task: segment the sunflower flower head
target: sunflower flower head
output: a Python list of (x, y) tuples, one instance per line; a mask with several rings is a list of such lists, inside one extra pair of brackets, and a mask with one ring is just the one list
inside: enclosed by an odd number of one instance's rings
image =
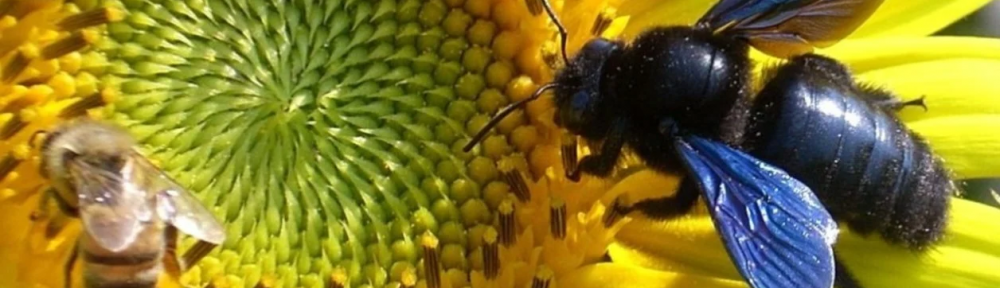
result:
[[(554, 105), (545, 97), (508, 116), (470, 153), (461, 149), (504, 105), (530, 97), (563, 64), (562, 49), (571, 55), (593, 37), (628, 39), (651, 25), (689, 24), (708, 8), (710, 1), (632, 1), (610, 0), (550, 1), (569, 34), (565, 48), (538, 0), (392, 0), (358, 1), (197, 0), (179, 1), (109, 0), (52, 1), (16, 0), (0, 6), (1, 78), (6, 79), (12, 63), (25, 67), (16, 77), (0, 84), (1, 136), (15, 129), (1, 148), (0, 171), (8, 170), (0, 186), (0, 223), (24, 234), (0, 245), (0, 259), (20, 259), (0, 279), (24, 286), (61, 287), (63, 279), (52, 277), (50, 267), (60, 267), (80, 228), (76, 225), (56, 239), (38, 239), (43, 232), (26, 221), (45, 182), (37, 175), (38, 153), (31, 143), (33, 134), (78, 115), (103, 118), (128, 129), (142, 144), (140, 150), (201, 200), (226, 225), (227, 241), (177, 279), (164, 279), (171, 285), (202, 287), (601, 287), (630, 284), (608, 275), (630, 275), (639, 284), (667, 283), (732, 286), (741, 284), (703, 212), (673, 225), (688, 242), (677, 251), (650, 250), (640, 235), (661, 226), (620, 214), (619, 204), (676, 188), (676, 179), (645, 171), (613, 179), (584, 178), (579, 183), (566, 180), (561, 154), (589, 154), (553, 123)], [(34, 242), (44, 252), (25, 252), (9, 248)], [(196, 240), (183, 236), (179, 251), (190, 249)], [(869, 62), (870, 71), (882, 64)], [(892, 14), (874, 20), (894, 19)]]

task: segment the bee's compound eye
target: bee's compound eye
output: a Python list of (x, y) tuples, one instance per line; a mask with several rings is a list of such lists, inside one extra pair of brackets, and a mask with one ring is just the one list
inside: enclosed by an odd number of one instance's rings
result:
[(567, 109), (562, 109), (561, 123), (570, 127), (575, 127), (587, 124), (588, 118), (587, 116), (591, 109), (593, 104), (594, 98), (591, 94), (585, 91), (580, 91), (573, 94), (568, 106)]
[(61, 154), (63, 162), (68, 162), (73, 160), (77, 158), (77, 157), (81, 155), (75, 151), (71, 150), (66, 150)]
[(125, 159), (120, 156), (114, 155), (106, 158), (105, 163), (104, 161), (103, 166), (106, 170), (111, 171), (118, 171), (123, 167), (125, 163)]
[(612, 42), (602, 38), (597, 38), (589, 41), (582, 49), (581, 54), (594, 55), (594, 57), (598, 57), (603, 58), (607, 53), (615, 48), (615, 44)]

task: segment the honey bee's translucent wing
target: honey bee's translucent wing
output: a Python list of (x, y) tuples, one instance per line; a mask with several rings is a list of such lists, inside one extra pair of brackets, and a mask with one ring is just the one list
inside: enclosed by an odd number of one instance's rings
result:
[(745, 39), (756, 48), (770, 55), (780, 57), (788, 57), (810, 52), (816, 47), (829, 47), (852, 33), (882, 4), (883, 0), (721, 0), (699, 20), (697, 26), (710, 28), (711, 30), (724, 33)]
[(697, 184), (706, 201), (715, 226), (731, 258), (738, 270), (752, 287), (799, 287), (828, 288), (833, 286), (835, 270), (832, 247), (838, 232), (836, 223), (809, 188), (783, 171), (724, 144), (692, 136), (677, 139), (675, 146), (690, 175)]
[(88, 235), (94, 239), (98, 245), (113, 252), (119, 252), (134, 242), (141, 231), (143, 224), (152, 218), (152, 206), (149, 202), (146, 194), (135, 177), (134, 168), (130, 161), (123, 161), (121, 167), (114, 167), (120, 171), (111, 171), (106, 167), (99, 167), (80, 161), (67, 161), (67, 167), (78, 195), (79, 210), (84, 227)]
[(146, 178), (147, 187), (156, 197), (156, 211), (162, 219), (184, 233), (201, 240), (215, 244), (221, 244), (225, 239), (225, 232), (222, 226), (210, 211), (193, 195), (138, 153), (134, 153), (135, 162)]

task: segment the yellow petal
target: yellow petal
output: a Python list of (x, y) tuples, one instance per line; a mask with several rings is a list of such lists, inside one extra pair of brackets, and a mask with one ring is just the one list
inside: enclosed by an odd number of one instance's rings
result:
[(707, 215), (691, 215), (670, 221), (661, 221), (653, 220), (637, 215), (630, 215), (637, 218), (623, 228), (617, 235), (617, 242), (609, 246), (609, 254), (614, 262), (635, 264), (654, 269), (689, 274), (737, 280), (742, 279), (726, 253), (710, 219)]
[(848, 267), (866, 287), (995, 287), (1000, 281), (1000, 276), (994, 267), (1000, 267), (1000, 242), (995, 234), (1000, 228), (1000, 210), (974, 202), (956, 199), (951, 206), (951, 220), (944, 241), (924, 255), (919, 255), (907, 250), (890, 246), (877, 239), (864, 239), (853, 234), (842, 233), (836, 248)]
[(619, 9), (622, 15), (630, 15), (632, 16), (622, 36), (626, 39), (631, 39), (639, 33), (653, 26), (686, 25), (691, 25), (706, 12), (714, 2), (710, 1), (670, 0), (653, 1), (647, 0), (642, 0), (638, 1), (625, 1)]
[(1000, 151), (1000, 134), (995, 133), (1000, 130), (1000, 115), (969, 115), (967, 116), (941, 117), (914, 122), (907, 124), (912, 130), (926, 139), (934, 152), (942, 157), (945, 161), (945, 166), (952, 170), (959, 179), (995, 177), (1000, 177)]
[[(932, 34), (990, 2), (989, 0), (951, 0), (947, 1), (933, 0), (885, 0), (878, 10), (856, 31), (848, 38), (862, 38), (896, 36), (923, 36)], [(716, 1), (670, 0), (652, 1), (648, 0), (626, 1), (620, 9), (622, 15), (629, 15), (633, 16), (623, 36), (630, 38), (649, 27), (661, 25), (691, 25), (707, 11)]]
[(1000, 59), (951, 58), (951, 59), (900, 65), (872, 71), (859, 75), (860, 80), (886, 88), (905, 100), (925, 96), (926, 111), (918, 107), (910, 107), (898, 112), (902, 121), (909, 122), (947, 116), (977, 114), (989, 114), (1000, 115), (1000, 85), (995, 85), (1000, 77)]
[(909, 63), (938, 60), (949, 58), (964, 58), (993, 59), (1000, 60), (1000, 39), (968, 37), (907, 37), (899, 38), (856, 39), (842, 41), (829, 49), (818, 50), (818, 53), (830, 56), (849, 65), (853, 72), (858, 74), (877, 69)]
[[(844, 257), (846, 264), (866, 287), (985, 287), (989, 283), (1000, 283), (1000, 275), (991, 267), (1000, 267), (1000, 238), (995, 237), (995, 232), (1000, 230), (1000, 210), (962, 199), (952, 199), (951, 218), (945, 240), (921, 257), (907, 250), (887, 245), (876, 237), (865, 239), (850, 233), (845, 227), (835, 249)], [(708, 216), (691, 216), (668, 222), (643, 220), (635, 220), (618, 234), (618, 242), (609, 247), (610, 257), (617, 263), (709, 277), (729, 279), (740, 279), (720, 242)]]
[(878, 10), (856, 31), (849, 37), (854, 38), (900, 36), (923, 36), (932, 34), (987, 4), (991, 0), (885, 0)]
[(747, 287), (744, 283), (738, 281), (668, 272), (645, 269), (640, 267), (609, 263), (602, 263), (584, 267), (557, 279), (558, 287), (574, 287), (578, 288), (595, 287), (606, 287), (610, 288), (621, 287), (651, 288), (656, 287)]

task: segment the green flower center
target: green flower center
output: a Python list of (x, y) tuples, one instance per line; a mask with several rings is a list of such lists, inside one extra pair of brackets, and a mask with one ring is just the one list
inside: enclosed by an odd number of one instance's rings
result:
[[(417, 0), (343, 1), (190, 0), (170, 1), (107, 0), (127, 10), (126, 20), (109, 25), (110, 41), (96, 46), (109, 55), (109, 80), (123, 92), (110, 118), (130, 128), (164, 169), (201, 198), (227, 226), (229, 240), (195, 268), (191, 282), (230, 281), (236, 286), (250, 287), (270, 277), (289, 287), (321, 287), (343, 273), (351, 284), (392, 285), (428, 278), (419, 236), (428, 231), (440, 240), (438, 247), (442, 278), (467, 279), (471, 252), (491, 219), (491, 209), (480, 196), (480, 189), (497, 177), (494, 161), (459, 151), (471, 132), (482, 126), (487, 114), (508, 101), (502, 90), (517, 73), (510, 59), (493, 58), (493, 42), (499, 28), (489, 18), (491, 1), (421, 1)], [(183, 239), (182, 251), (193, 243), (193, 239)]]

